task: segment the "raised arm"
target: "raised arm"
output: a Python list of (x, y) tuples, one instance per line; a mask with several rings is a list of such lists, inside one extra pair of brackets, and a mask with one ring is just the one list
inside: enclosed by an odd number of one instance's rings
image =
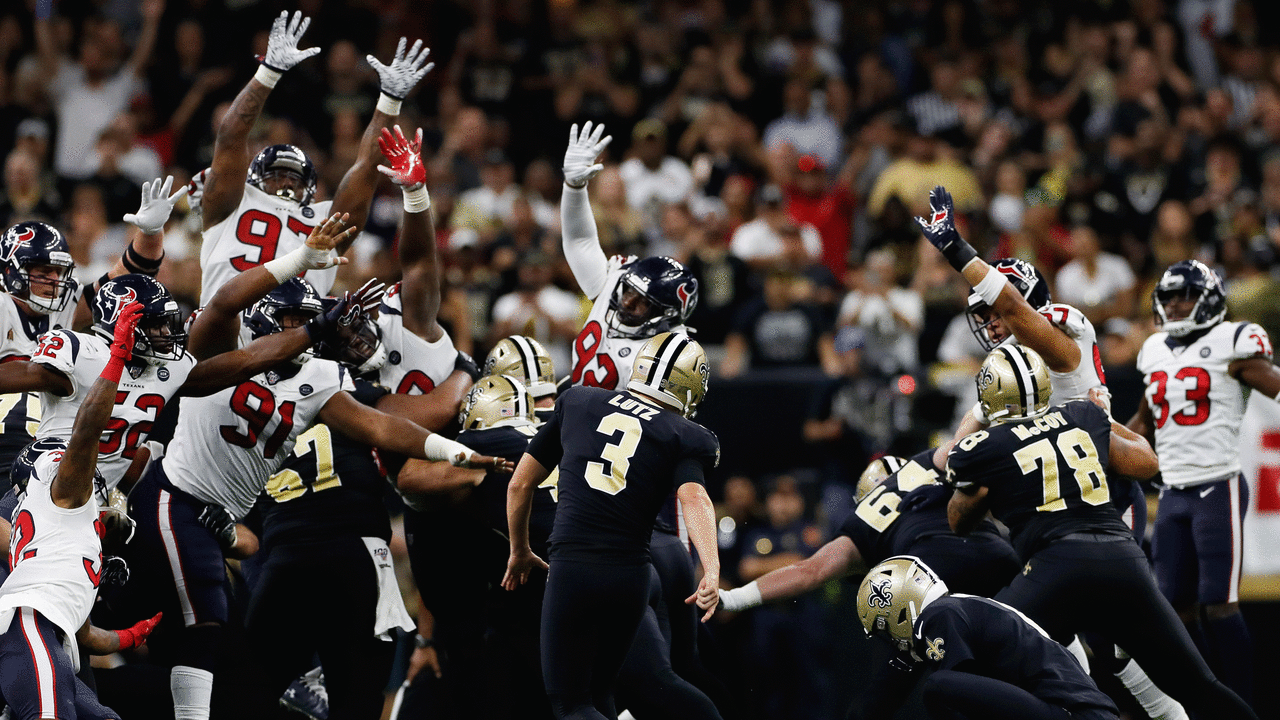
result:
[(290, 21), (286, 10), (272, 24), (266, 56), (255, 75), (236, 97), (219, 126), (215, 140), (213, 161), (206, 177), (202, 201), (204, 227), (210, 227), (227, 218), (240, 203), (250, 162), (247, 142), (250, 131), (260, 115), (266, 99), (284, 72), (303, 60), (321, 51), (318, 47), (299, 51), (297, 44), (311, 22), (298, 11)]
[(677, 495), (684, 513), (691, 541), (696, 549), (703, 569), (703, 575), (695, 592), (685, 600), (686, 604), (695, 603), (699, 609), (705, 611), (701, 621), (706, 622), (714, 613), (719, 603), (719, 584), (720, 568), (714, 507), (703, 484), (703, 466), (698, 460), (686, 459), (676, 466)]
[(924, 235), (965, 278), (979, 295), (997, 312), (1020, 343), (1037, 351), (1044, 359), (1050, 369), (1057, 372), (1069, 372), (1075, 370), (1082, 358), (1078, 345), (1037, 310), (1008, 282), (1002, 274), (979, 257), (976, 252), (959, 234), (954, 222), (954, 209), (951, 195), (939, 185), (931, 192), (930, 199), (933, 212), (930, 219), (916, 217)]
[(138, 77), (144, 77), (156, 43), (160, 22), (166, 6), (165, 0), (144, 0), (141, 4), (141, 12), (143, 19), (143, 25), (133, 52), (127, 62), (128, 70)]
[[(391, 65), (384, 65), (372, 55), (367, 56), (368, 63), (379, 75), (381, 93), (374, 114), (362, 138), (357, 159), (341, 180), (333, 198), (332, 210), (351, 214), (353, 226), (364, 227), (378, 183), (376, 148), (380, 140), (380, 135), (398, 118), (402, 101), (412, 89), (435, 65), (426, 61), (430, 51), (422, 46), (422, 40), (416, 41), (406, 54), (407, 38), (401, 37)], [(338, 253), (345, 253), (353, 238), (339, 246)]]
[(603, 169), (603, 165), (596, 162), (597, 158), (611, 142), (612, 136), (603, 136), (604, 124), (596, 125), (594, 129), (588, 120), (579, 135), (577, 123), (571, 127), (569, 143), (564, 160), (565, 187), (561, 199), (562, 234), (564, 255), (580, 288), (592, 300), (603, 291), (608, 269), (608, 261), (601, 247), (597, 229), (586, 189), (588, 181)]
[(437, 322), (441, 299), (441, 278), (434, 224), (430, 211), (430, 198), (425, 185), (426, 173), (421, 157), (422, 129), (418, 128), (413, 142), (408, 142), (398, 124), (393, 133), (383, 128), (377, 143), (390, 166), (378, 166), (378, 170), (389, 177), (402, 191), (404, 207), (399, 242), (399, 254), (402, 268), (401, 295), (404, 327), (429, 342), (435, 342), (443, 336), (443, 330)]
[(77, 413), (66, 451), (58, 466), (57, 473), (51, 488), (52, 498), (57, 507), (71, 509), (83, 507), (92, 497), (98, 455), (99, 441), (113, 410), (117, 388), (125, 363), (131, 359), (135, 331), (142, 305), (135, 302), (124, 307), (116, 324), (110, 359), (98, 379), (94, 382)]
[(334, 248), (339, 242), (355, 233), (356, 229), (347, 225), (347, 217), (334, 214), (315, 227), (303, 245), (287, 254), (239, 274), (222, 286), (206, 306), (200, 310), (189, 330), (188, 351), (200, 361), (235, 349), (238, 334), (240, 313), (268, 294), (278, 286), (291, 278), (311, 269), (322, 269), (346, 263), (348, 259), (335, 255)]

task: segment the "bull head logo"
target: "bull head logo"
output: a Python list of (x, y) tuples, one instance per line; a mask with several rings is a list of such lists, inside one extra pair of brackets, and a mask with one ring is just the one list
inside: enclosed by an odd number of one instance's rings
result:
[(691, 309), (691, 304), (694, 300), (696, 296), (696, 289), (690, 289), (690, 283), (686, 282), (677, 287), (676, 294), (681, 304), (682, 316), (688, 314)]
[(28, 244), (36, 238), (36, 232), (34, 228), (29, 227), (21, 232), (11, 232), (7, 235), (11, 241), (4, 250), (4, 260), (11, 260), (14, 256), (20, 246)]
[(112, 288), (101, 291), (110, 299), (115, 301), (114, 306), (110, 309), (110, 313), (104, 317), (104, 321), (108, 324), (113, 324), (118, 320), (124, 308), (137, 300), (137, 292), (132, 288), (124, 288), (122, 292), (117, 292)]

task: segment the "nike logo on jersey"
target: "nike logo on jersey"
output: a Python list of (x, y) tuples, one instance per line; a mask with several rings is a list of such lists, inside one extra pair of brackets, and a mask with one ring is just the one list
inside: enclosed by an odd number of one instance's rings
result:
[(1204, 498), (1214, 490), (1217, 486), (1210, 486), (1199, 493), (1200, 498)]

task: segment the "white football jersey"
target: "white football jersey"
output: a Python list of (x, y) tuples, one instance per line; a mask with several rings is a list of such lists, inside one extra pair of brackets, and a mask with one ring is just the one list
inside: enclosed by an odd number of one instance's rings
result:
[[(116, 487), (129, 468), (140, 444), (145, 443), (153, 425), (165, 406), (185, 382), (197, 360), (185, 352), (182, 358), (160, 366), (142, 365), (127, 365), (118, 385), (115, 406), (99, 444), (98, 468), (110, 488)], [(64, 398), (51, 393), (41, 393), (42, 415), (37, 437), (70, 439), (76, 415), (90, 389), (110, 360), (110, 343), (94, 334), (58, 330), (45, 335), (32, 361), (55, 370), (71, 379), (72, 393)]]
[(87, 619), (95, 599), (103, 565), (100, 536), (97, 527), (99, 505), (94, 495), (80, 508), (66, 509), (55, 506), (51, 496), (51, 488), (62, 454), (57, 451), (45, 453), (37, 458), (27, 488), (13, 514), (9, 558), (12, 572), (0, 587), (0, 621), (7, 630), (16, 607), (30, 607), (40, 612), (69, 636), (73, 636)]
[(1155, 429), (1155, 450), (1158, 455), (1164, 484), (1175, 487), (1185, 487), (1232, 477), (1240, 472), (1239, 449), (1239, 430), (1251, 389), (1230, 376), (1228, 369), (1233, 360), (1257, 357), (1272, 359), (1272, 349), (1266, 331), (1256, 324), (1244, 322), (1221, 322), (1192, 342), (1185, 344), (1163, 332), (1156, 333), (1146, 340), (1137, 359), (1137, 368), (1144, 374), (1146, 400), (1152, 412)]
[(1052, 386), (1051, 405), (1058, 405), (1074, 400), (1087, 400), (1089, 389), (1098, 388), (1105, 390), (1105, 376), (1095, 330), (1091, 322), (1076, 308), (1063, 304), (1050, 304), (1039, 310), (1052, 324), (1062, 330), (1078, 345), (1081, 355), (1080, 362), (1076, 369), (1068, 373), (1049, 371)]
[[(314, 227), (328, 215), (332, 201), (314, 202), (306, 206), (268, 194), (246, 183), (242, 200), (236, 211), (219, 223), (204, 230), (200, 258), (202, 273), (200, 306), (207, 305), (219, 288), (241, 272), (265, 263), (300, 247)], [(337, 272), (335, 268), (308, 271), (304, 277), (322, 295), (327, 295), (334, 284)]]
[(273, 370), (209, 396), (183, 398), (175, 434), (161, 463), (172, 484), (206, 503), (221, 505), (238, 520), (249, 512), (271, 475), (280, 468), (293, 450), (297, 436), (313, 424), (325, 403), (338, 392), (355, 390), (347, 370), (335, 362), (312, 357), (293, 377), (282, 377)]
[(379, 383), (399, 394), (428, 394), (453, 373), (457, 359), (457, 352), (447, 332), (435, 342), (429, 342), (404, 327), (402, 299), (400, 284), (396, 282), (386, 294), (379, 308), (378, 325), (381, 331), (382, 342), (387, 352), (387, 361), (379, 372)]
[[(610, 337), (608, 320), (611, 300), (617, 285), (634, 257), (612, 256), (608, 261), (608, 271), (602, 290), (593, 300), (593, 305), (582, 330), (574, 342), (572, 352), (573, 368), (570, 377), (571, 384), (599, 387), (611, 390), (623, 390), (630, 377), (636, 354), (649, 338), (637, 338)], [(683, 325), (671, 328), (672, 332), (688, 333), (687, 329)]]

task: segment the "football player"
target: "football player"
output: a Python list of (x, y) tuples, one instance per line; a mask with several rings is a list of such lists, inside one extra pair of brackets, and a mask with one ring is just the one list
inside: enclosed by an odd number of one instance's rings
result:
[(892, 682), (873, 684), (871, 692), (876, 703), (896, 708), (925, 672), (922, 687), (924, 704), (931, 718), (1058, 720), (1066, 717), (1093, 720), (1117, 720), (1119, 711), (1070, 654), (1023, 614), (1001, 602), (962, 594), (951, 594), (946, 583), (917, 556), (893, 556), (876, 565), (863, 579), (858, 592), (858, 614), (867, 636), (882, 639), (897, 655)]
[(689, 333), (685, 326), (698, 302), (698, 282), (680, 262), (667, 257), (651, 257), (640, 260), (618, 256), (607, 258), (602, 251), (586, 188), (588, 181), (604, 168), (595, 161), (612, 140), (611, 136), (603, 137), (604, 126), (587, 122), (579, 134), (577, 124), (572, 126), (563, 166), (565, 185), (561, 202), (564, 255), (580, 288), (593, 303), (588, 319), (573, 345), (573, 364), (568, 384), (600, 387), (611, 390), (623, 389), (645, 340), (665, 331)]
[[(10, 227), (0, 238), (0, 283), (10, 299), (0, 299), (0, 363), (29, 359), (36, 354), (39, 338), (49, 330), (85, 328), (91, 320), (91, 311), (87, 303), (81, 302), (86, 290), (75, 276), (75, 264), (64, 236), (53, 226), (39, 222), (23, 222)], [(110, 271), (88, 288), (87, 295), (91, 300), (100, 284), (129, 272), (155, 276), (163, 259), (163, 228), (174, 206), (188, 191), (185, 187), (169, 195), (173, 180), (169, 178), (143, 184), (141, 204), (137, 212), (126, 215), (123, 219), (138, 229), (138, 234)], [(6, 475), (17, 453), (35, 437), (40, 421), (40, 398), (32, 392), (7, 391), (0, 398), (0, 422), (4, 423), (0, 437), (0, 474)], [(6, 479), (0, 486), (9, 487)]]
[[(203, 224), (201, 305), (207, 305), (220, 287), (238, 274), (300, 246), (318, 221), (336, 212), (349, 214), (355, 227), (363, 227), (377, 186), (375, 138), (399, 113), (402, 100), (435, 64), (425, 62), (429, 51), (418, 40), (406, 54), (406, 39), (401, 37), (393, 63), (384, 65), (371, 55), (366, 59), (379, 76), (381, 92), (373, 117), (362, 138), (359, 155), (338, 186), (332, 201), (314, 202), (317, 178), (315, 167), (300, 148), (288, 144), (267, 146), (249, 161), (248, 137), (271, 91), (287, 70), (321, 51), (319, 47), (300, 50), (297, 45), (311, 22), (298, 11), (290, 18), (286, 11), (273, 21), (265, 54), (255, 75), (236, 97), (218, 128), (211, 167), (201, 174), (203, 185), (200, 202)], [(337, 273), (333, 268), (308, 271), (306, 278), (324, 295), (330, 291)], [(344, 254), (355, 236), (345, 238), (338, 251)]]
[[(134, 543), (152, 591), (138, 601), (144, 606), (162, 604), (175, 611), (164, 622), (184, 623), (175, 633), (176, 661), (170, 677), (177, 718), (208, 718), (212, 673), (228, 608), (223, 588), (223, 551), (236, 546), (235, 521), (247, 514), (272, 474), (282, 466), (300, 434), (318, 420), (364, 444), (418, 458), (485, 467), (508, 467), (504, 460), (479, 456), (457, 443), (430, 432), (404, 418), (389, 415), (359, 403), (349, 393), (353, 388), (349, 372), (337, 363), (303, 354), (235, 386), (205, 397), (185, 398), (167, 456), (151, 464), (130, 497), (132, 514), (138, 523), (138, 542)], [(350, 327), (365, 305), (378, 301), (377, 293), (367, 286), (326, 311), (315, 288), (297, 277), (301, 265), (286, 266), (282, 257), (239, 274), (217, 293), (230, 301), (214, 301), (197, 315), (191, 326), (191, 345), (211, 354), (231, 347), (239, 335), (244, 342), (301, 326), (309, 326), (314, 337), (328, 334), (335, 325)], [(255, 297), (260, 298), (238, 320), (227, 310)]]
[(1159, 331), (1146, 340), (1136, 360), (1147, 386), (1137, 414), (1127, 425), (1152, 441), (1160, 461), (1163, 481), (1153, 543), (1154, 565), (1161, 591), (1192, 630), (1202, 632), (1206, 654), (1217, 674), (1243, 697), (1250, 698), (1253, 673), (1251, 641), (1237, 602), (1242, 562), (1242, 521), (1249, 502), (1247, 484), (1240, 472), (1239, 430), (1251, 391), (1273, 400), (1280, 391), (1280, 373), (1272, 363), (1272, 349), (1266, 330), (1251, 322), (1226, 322), (1226, 301), (1222, 283), (1212, 269), (1193, 259), (1168, 267), (1152, 293), (1152, 306)]
[(688, 419), (706, 394), (709, 371), (705, 353), (698, 344), (680, 333), (661, 333), (639, 348), (626, 391), (571, 387), (557, 400), (556, 411), (531, 442), (508, 488), (508, 521), (511, 552), (502, 586), (511, 591), (526, 581), (533, 569), (549, 567), (530, 547), (529, 520), (534, 490), (558, 467), (558, 505), (550, 542), (550, 568), (543, 607), (541, 648), (544, 682), (557, 718), (615, 718), (612, 686), (645, 613), (650, 579), (648, 548), (653, 519), (673, 489), (686, 508), (691, 536), (706, 570), (696, 593), (686, 600), (695, 602), (709, 620), (718, 603), (719, 568), (713, 510), (703, 485), (705, 473), (718, 463), (718, 442), (712, 433)]
[(12, 519), (14, 527), (9, 550), (10, 574), (0, 589), (0, 687), (13, 715), (20, 718), (55, 718), (96, 717), (119, 718), (115, 713), (102, 707), (87, 687), (75, 677), (78, 652), (75, 637), (88, 620), (104, 567), (100, 534), (99, 504), (94, 485), (102, 481), (96, 470), (99, 440), (111, 415), (119, 379), (131, 354), (139, 307), (135, 304), (123, 309), (107, 364), (88, 392), (76, 418), (70, 439), (65, 443), (47, 443), (33, 450), (32, 470)]
[[(1044, 628), (1053, 639), (1064, 643), (1083, 630), (1095, 630), (1130, 653), (1161, 689), (1204, 718), (1250, 718), (1257, 717), (1241, 699), (1213, 676), (1173, 609), (1156, 588), (1145, 555), (1111, 503), (1109, 478), (1112, 473), (1148, 480), (1160, 470), (1154, 452), (1141, 436), (1111, 420), (1103, 406), (1081, 400), (1051, 407), (1049, 369), (1036, 352), (1022, 345), (1007, 345), (990, 352), (976, 378), (981, 404), (992, 426), (959, 440), (948, 456), (948, 479), (957, 487), (948, 505), (950, 524), (957, 533), (966, 534), (990, 512), (1007, 527), (1025, 568), (996, 598), (1021, 611)], [(1100, 594), (1108, 598), (1109, 613), (1094, 613), (1088, 606)]]
[(482, 368), (485, 375), (508, 375), (520, 381), (530, 393), (534, 401), (534, 412), (540, 422), (545, 422), (552, 413), (558, 393), (553, 359), (538, 340), (522, 335), (513, 335), (498, 341), (490, 351)]

